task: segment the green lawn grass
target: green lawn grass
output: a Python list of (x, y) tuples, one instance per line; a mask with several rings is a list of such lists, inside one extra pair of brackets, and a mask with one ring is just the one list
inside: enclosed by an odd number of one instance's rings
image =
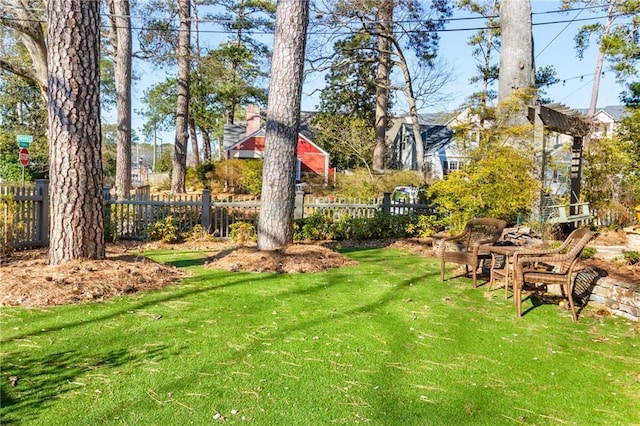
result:
[[(556, 305), (533, 306), (526, 300), (524, 318), (517, 319), (510, 299), (505, 302), (501, 288), (488, 294), (485, 286), (473, 289), (468, 278), (458, 278), (440, 282), (438, 261), (394, 249), (366, 249), (345, 251), (360, 265), (311, 274), (248, 274), (205, 269), (200, 264), (201, 253), (166, 251), (149, 252), (151, 258), (192, 270), (193, 276), (170, 288), (106, 301), (45, 309), (0, 309), (1, 345), (1, 424), (62, 425), (126, 424), (131, 425), (206, 425), (220, 422), (265, 425), (376, 424), (385, 425), (531, 424), (616, 425), (640, 424), (640, 341), (637, 325), (616, 317), (599, 317), (586, 308), (577, 324)], [(10, 376), (18, 376), (17, 386), (11, 386)]]

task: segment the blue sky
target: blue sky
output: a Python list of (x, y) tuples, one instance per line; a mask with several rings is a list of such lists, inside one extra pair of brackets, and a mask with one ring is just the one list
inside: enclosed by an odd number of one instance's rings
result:
[[(577, 55), (573, 38), (582, 25), (598, 21), (579, 21), (580, 19), (604, 16), (604, 12), (580, 11), (563, 14), (551, 13), (547, 14), (542, 12), (557, 10), (559, 1), (532, 1), (533, 19), (534, 55), (536, 68), (542, 66), (553, 65), (557, 73), (557, 77), (565, 81), (547, 89), (547, 95), (555, 101), (573, 108), (587, 108), (590, 102), (598, 50), (593, 42), (581, 61)], [(441, 49), (442, 56), (453, 62), (460, 72), (456, 80), (451, 84), (452, 98), (450, 105), (455, 109), (474, 88), (468, 85), (469, 78), (473, 73), (476, 63), (471, 54), (471, 48), (466, 43), (472, 32), (442, 32), (443, 41)], [(598, 107), (620, 103), (618, 96), (623, 89), (617, 82), (605, 63), (605, 73), (602, 79), (598, 99)], [(542, 24), (554, 21), (568, 21), (575, 19), (572, 23)]]
[[(593, 42), (581, 61), (577, 55), (573, 38), (581, 26), (588, 23), (599, 22), (594, 20), (580, 21), (582, 19), (604, 16), (604, 12), (580, 11), (564, 13), (542, 13), (558, 10), (559, 1), (542, 0), (532, 2), (533, 19), (534, 53), (536, 67), (551, 65), (555, 67), (558, 78), (565, 81), (547, 89), (547, 97), (572, 108), (587, 108), (590, 102), (598, 50)], [(466, 42), (476, 31), (446, 31), (439, 34), (441, 38), (439, 56), (444, 63), (455, 70), (447, 86), (443, 89), (447, 94), (445, 102), (430, 108), (449, 112), (459, 107), (470, 94), (480, 88), (469, 84), (469, 79), (475, 72), (477, 63), (472, 54), (472, 48)], [(618, 97), (623, 88), (615, 79), (605, 63), (605, 74), (600, 83), (598, 106), (614, 105), (621, 104)], [(448, 30), (482, 26), (482, 19), (471, 21), (454, 21), (447, 25)], [(302, 97), (303, 110), (313, 110), (318, 103), (317, 95)], [(305, 92), (310, 93), (317, 84), (324, 84), (321, 75), (306, 81)], [(472, 16), (458, 11), (454, 17), (458, 18)], [(575, 21), (552, 24), (542, 24), (554, 21)], [(420, 112), (436, 112), (434, 109)]]
[[(536, 67), (553, 65), (557, 72), (557, 77), (564, 81), (548, 89), (547, 96), (572, 108), (587, 108), (590, 102), (593, 79), (597, 56), (597, 47), (593, 42), (582, 60), (578, 59), (574, 46), (573, 38), (583, 24), (598, 22), (593, 20), (581, 21), (581, 19), (599, 17), (605, 14), (601, 11), (576, 11), (563, 14), (553, 13), (542, 13), (557, 10), (560, 2), (547, 0), (532, 1), (534, 32), (534, 54)], [(468, 95), (479, 89), (469, 84), (469, 79), (475, 71), (477, 61), (472, 57), (471, 48), (466, 42), (475, 31), (442, 31), (439, 54), (441, 59), (455, 70), (444, 90), (446, 94), (445, 101), (420, 112), (452, 111), (460, 106)], [(613, 74), (606, 63), (599, 93), (598, 107), (620, 104), (619, 95), (624, 86), (617, 83)], [(148, 70), (145, 65), (141, 80), (134, 86), (134, 111), (133, 127), (138, 130), (142, 128), (143, 120), (136, 112), (140, 106), (135, 99), (142, 97), (144, 89), (150, 85), (164, 79), (164, 73), (157, 70)], [(325, 83), (322, 75), (316, 75), (306, 79), (302, 101), (302, 110), (313, 111), (318, 103), (317, 91), (313, 96), (306, 95)], [(447, 28), (477, 27), (482, 25), (481, 19), (472, 21), (456, 21), (448, 24)], [(220, 40), (220, 35), (203, 35), (201, 39), (201, 46), (215, 47)], [(167, 132), (160, 135), (164, 143), (173, 142), (174, 134)], [(263, 39), (265, 43), (271, 43), (272, 35), (264, 35)], [(456, 18), (470, 16), (458, 11)], [(542, 24), (553, 21), (565, 21), (561, 23)], [(400, 100), (397, 105), (402, 109)]]

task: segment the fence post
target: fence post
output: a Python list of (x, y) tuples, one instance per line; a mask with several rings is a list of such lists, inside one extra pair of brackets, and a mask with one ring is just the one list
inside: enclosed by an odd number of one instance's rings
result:
[(294, 215), (294, 219), (302, 219), (304, 216), (304, 191), (296, 191), (295, 194), (295, 202)]
[(110, 187), (103, 187), (103, 192), (104, 214), (104, 225), (105, 233), (105, 237), (107, 237), (106, 233), (109, 232), (108, 238), (112, 238), (112, 235), (114, 235), (114, 231), (111, 227), (111, 206), (110, 199), (111, 201), (110, 192)]
[(385, 214), (390, 214), (391, 208), (391, 193), (387, 192), (385, 192), (384, 194), (383, 192), (383, 197), (382, 212)]
[(202, 196), (202, 211), (201, 224), (204, 232), (211, 233), (211, 189), (203, 189)]
[(50, 202), (48, 185), (49, 181), (45, 179), (37, 179), (35, 182), (35, 186), (36, 194), (41, 197), (41, 201), (37, 204), (38, 208), (36, 214), (38, 230), (38, 240), (42, 241), (42, 247), (49, 247), (49, 202)]

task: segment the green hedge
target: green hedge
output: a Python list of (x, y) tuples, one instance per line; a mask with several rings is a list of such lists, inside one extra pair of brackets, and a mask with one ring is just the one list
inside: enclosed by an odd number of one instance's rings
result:
[(324, 214), (319, 209), (304, 219), (297, 219), (294, 224), (294, 239), (298, 241), (303, 240), (362, 240), (382, 238), (425, 237), (432, 235), (437, 229), (437, 223), (435, 216), (417, 215), (394, 215), (377, 212), (373, 218), (354, 218), (346, 215), (336, 220), (329, 216)]

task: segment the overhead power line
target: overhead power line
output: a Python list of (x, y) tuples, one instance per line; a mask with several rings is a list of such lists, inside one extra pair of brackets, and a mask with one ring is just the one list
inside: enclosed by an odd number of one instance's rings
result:
[[(587, 6), (579, 8), (574, 8), (562, 10), (552, 10), (532, 13), (532, 15), (537, 15), (560, 14), (575, 11), (579, 12), (574, 18), (568, 19), (533, 23), (532, 26), (564, 24), (562, 23), (570, 24), (576, 22), (580, 22), (605, 19), (607, 16), (601, 16), (589, 17), (578, 19), (577, 18), (583, 11), (601, 8), (601, 6)], [(473, 21), (500, 18), (496, 15), (494, 16), (476, 16), (464, 17), (435, 20), (432, 22), (443, 24), (455, 22), (469, 22)], [(496, 26), (475, 26), (473, 27), (451, 28), (443, 28), (431, 32), (456, 32), (485, 30), (499, 28)], [(238, 23), (239, 21), (227, 19), (193, 18), (190, 21), (205, 24), (231, 24)], [(34, 19), (23, 19), (5, 15), (0, 17), (5, 20), (16, 21), (46, 23), (46, 20)], [(29, 10), (35, 12), (44, 12), (46, 9), (32, 8), (20, 8), (9, 5), (2, 5), (0, 8), (0, 13), (5, 9), (19, 10)], [(200, 30), (199, 33), (222, 34), (231, 34), (231, 31), (222, 29), (218, 30)], [(129, 18), (133, 20), (143, 20), (147, 17), (130, 15), (115, 15), (112, 17)], [(330, 35), (335, 33), (328, 31), (311, 31), (307, 34), (314, 35)], [(247, 31), (252, 34), (273, 34), (274, 31), (256, 30)], [(417, 20), (401, 20), (396, 22), (399, 24), (417, 24), (421, 22)], [(253, 23), (257, 25), (267, 25), (274, 22), (261, 20), (263, 21), (244, 21), (249, 23)], [(143, 31), (152, 29), (145, 26), (132, 26), (131, 30)], [(613, 17), (627, 16), (632, 14), (619, 13)], [(110, 25), (105, 25), (104, 28), (110, 28)], [(369, 21), (372, 25), (375, 21)], [(110, 15), (102, 15), (105, 17)]]
[(536, 58), (537, 58), (562, 34), (571, 24), (571, 23), (575, 22), (578, 17), (583, 11), (584, 10), (580, 10), (572, 20), (564, 26), (552, 40), (539, 51), (535, 57)]

